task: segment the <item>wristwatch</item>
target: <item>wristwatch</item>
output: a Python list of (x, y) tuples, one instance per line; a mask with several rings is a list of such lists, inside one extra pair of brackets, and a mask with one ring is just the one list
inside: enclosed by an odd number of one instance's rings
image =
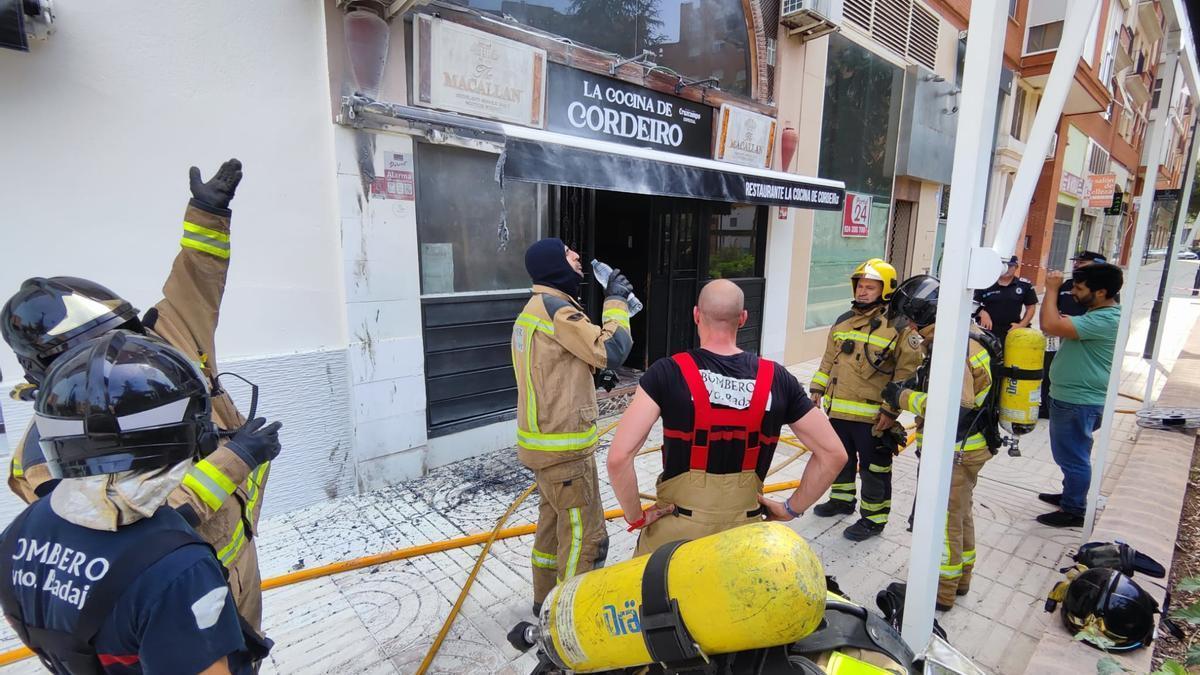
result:
[(785, 509), (788, 514), (794, 518), (800, 518), (804, 513), (804, 511), (797, 512), (793, 510), (790, 504), (789, 500), (785, 499), (783, 503)]

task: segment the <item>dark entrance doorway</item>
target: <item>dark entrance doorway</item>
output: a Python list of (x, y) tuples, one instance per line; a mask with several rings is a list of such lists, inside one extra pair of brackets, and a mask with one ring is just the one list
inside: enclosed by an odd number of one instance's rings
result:
[(589, 263), (594, 257), (622, 270), (631, 281), (646, 307), (630, 320), (634, 347), (625, 365), (628, 369), (643, 370), (656, 360), (699, 345), (691, 312), (701, 285), (711, 278), (728, 278), (744, 289), (749, 317), (737, 340), (743, 350), (758, 352), (761, 338), (766, 208), (704, 201), (562, 187), (557, 189), (559, 236), (584, 256), (586, 277), (581, 295), (592, 319), (598, 321), (603, 301), (602, 292), (592, 277)]

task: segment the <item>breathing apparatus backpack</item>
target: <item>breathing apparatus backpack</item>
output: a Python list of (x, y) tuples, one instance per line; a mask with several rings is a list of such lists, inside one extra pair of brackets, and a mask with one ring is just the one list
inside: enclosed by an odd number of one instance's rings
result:
[(1003, 344), (989, 331), (971, 331), (970, 336), (982, 345), (988, 353), (990, 362), (990, 373), (992, 384), (983, 404), (978, 410), (965, 431), (966, 435), (978, 433), (983, 435), (990, 452), (995, 455), (1004, 444), (1000, 429), (1000, 397), (1002, 388), (1001, 384), (1005, 376)]

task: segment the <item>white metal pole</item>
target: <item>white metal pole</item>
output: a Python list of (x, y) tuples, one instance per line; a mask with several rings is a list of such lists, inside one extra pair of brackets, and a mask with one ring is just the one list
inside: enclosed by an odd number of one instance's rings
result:
[[(1004, 258), (1013, 254), (1027, 215), (1037, 182), (1044, 168), (1044, 158), (1049, 151), (1052, 138), (1058, 127), (1062, 111), (1071, 87), (1093, 18), (1100, 8), (1099, 0), (1071, 0), (1065, 14), (1069, 19), (1065, 23), (1061, 40), (1042, 95), (1017, 173), (992, 246)], [(1058, 142), (1067, 142), (1065, 137)]]
[(965, 365), (971, 297), (968, 279), (972, 251), (980, 240), (995, 121), (1005, 31), (994, 27), (1006, 25), (1006, 2), (976, 0), (971, 7), (968, 42), (952, 172), (952, 185), (944, 249), (949, 254), (944, 257), (937, 315), (936, 347), (932, 352), (929, 395), (926, 412), (912, 543), (908, 572), (903, 637), (915, 651), (923, 650), (931, 634), (950, 485), (961, 387)]
[(1135, 302), (1136, 291), (1154, 197), (1156, 180), (1161, 158), (1165, 128), (1169, 121), (1167, 113), (1175, 81), (1178, 58), (1178, 31), (1172, 31), (1167, 34), (1162, 67), (1159, 72), (1164, 73), (1163, 85), (1155, 111), (1159, 115), (1149, 124), (1149, 139), (1145, 156), (1145, 177), (1142, 191), (1138, 199), (1139, 208), (1124, 281), (1125, 302), (1121, 308), (1120, 320), (1100, 429), (1096, 434), (1092, 455), (1092, 468), (1085, 519), (1081, 541), (1089, 541), (1094, 525), (1097, 504), (1111, 440), (1113, 416)]
[(1164, 264), (1164, 281), (1165, 289), (1162, 293), (1161, 304), (1157, 307), (1158, 315), (1153, 325), (1154, 330), (1149, 357), (1150, 365), (1143, 396), (1143, 409), (1148, 409), (1154, 406), (1154, 386), (1163, 330), (1172, 295), (1171, 274), (1176, 261), (1176, 253), (1186, 217), (1195, 171), (1195, 160), (1193, 153), (1197, 125), (1194, 120), (1190, 130), (1191, 135), (1187, 143), (1188, 150), (1186, 157), (1185, 178), (1176, 208), (1175, 221)]

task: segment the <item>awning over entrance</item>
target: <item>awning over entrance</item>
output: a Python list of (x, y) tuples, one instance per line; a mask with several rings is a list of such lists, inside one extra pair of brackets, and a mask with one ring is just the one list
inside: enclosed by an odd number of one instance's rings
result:
[(842, 210), (845, 184), (840, 182), (732, 164), (508, 125), (502, 125), (506, 136), (501, 172), (506, 179), (635, 193), (700, 199), (725, 202), (773, 205), (822, 210)]
[(762, 204), (821, 210), (841, 210), (845, 199), (843, 182), (810, 177), (574, 136), (401, 105), (379, 102), (355, 96), (343, 99), (343, 120), (354, 127), (371, 126), (394, 131), (405, 127), (428, 137), (437, 133), (453, 134), (472, 141), (504, 146), (497, 173), (505, 179), (600, 189), (650, 195), (659, 195), (737, 203)]

